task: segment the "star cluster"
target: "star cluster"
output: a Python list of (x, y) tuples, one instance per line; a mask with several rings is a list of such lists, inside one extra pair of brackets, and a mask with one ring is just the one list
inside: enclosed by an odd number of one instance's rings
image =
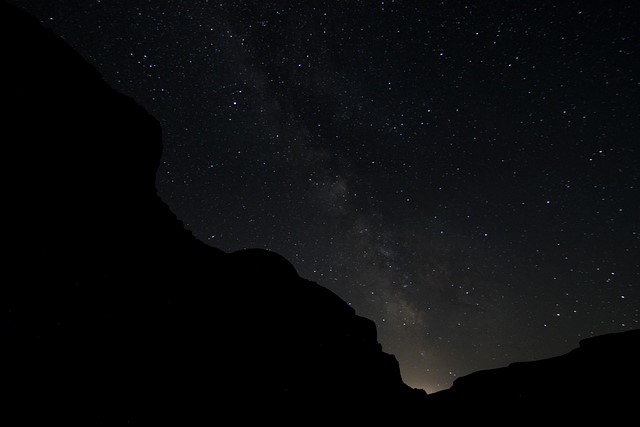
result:
[(640, 314), (640, 154), (639, 5), (634, 1), (597, 2), (335, 1), (127, 1), (15, 0), (83, 53), (115, 88), (134, 97), (162, 122), (165, 155), (156, 181), (162, 197), (198, 238), (226, 251), (259, 246), (281, 253), (306, 277), (328, 287), (377, 324), (383, 349), (397, 356), (406, 383), (432, 391), (448, 387), (456, 376), (513, 362), (553, 356), (570, 350), (585, 336), (639, 328)]

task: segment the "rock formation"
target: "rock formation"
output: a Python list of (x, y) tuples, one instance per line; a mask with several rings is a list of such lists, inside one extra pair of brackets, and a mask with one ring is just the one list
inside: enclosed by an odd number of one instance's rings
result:
[(380, 350), (374, 323), (355, 314), (354, 310), (329, 290), (299, 277), (292, 265), (279, 255), (257, 249), (226, 254), (193, 238), (156, 194), (155, 175), (162, 152), (160, 125), (141, 106), (110, 88), (96, 71), (63, 41), (19, 9), (0, 2), (0, 38), (2, 46), (3, 167), (5, 279), (0, 292), (0, 338), (4, 360), (2, 388), (11, 396), (10, 404), (25, 420), (34, 417), (50, 421), (76, 419), (87, 425), (183, 421), (214, 422), (230, 412), (239, 419), (263, 418), (286, 419), (306, 409), (314, 417), (341, 413), (360, 419), (368, 412), (379, 416), (407, 408), (426, 395), (403, 384), (396, 359)]
[(637, 387), (640, 380), (640, 329), (624, 332), (598, 336), (581, 341), (579, 348), (560, 356), (543, 360), (513, 363), (507, 367), (477, 372), (457, 379), (451, 388), (429, 396), (430, 407), (435, 409), (438, 416), (445, 417), (451, 421), (489, 420), (505, 422), (517, 420), (530, 422), (535, 421), (565, 420), (591, 422), (605, 418), (613, 425), (634, 415), (639, 394)]

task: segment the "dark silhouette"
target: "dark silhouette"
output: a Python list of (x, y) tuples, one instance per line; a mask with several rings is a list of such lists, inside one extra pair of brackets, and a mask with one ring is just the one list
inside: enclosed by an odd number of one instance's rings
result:
[(312, 419), (338, 413), (364, 419), (366, 411), (380, 416), (409, 407), (427, 395), (403, 384), (396, 358), (381, 351), (374, 323), (355, 314), (354, 310), (329, 290), (299, 277), (292, 265), (283, 258), (267, 251), (249, 250), (228, 254), (203, 244), (188, 233), (156, 194), (155, 175), (161, 156), (161, 130), (159, 124), (135, 102), (109, 88), (97, 71), (60, 39), (23, 12), (3, 2), (0, 6), (0, 37), (2, 41), (2, 81), (5, 232), (5, 279), (0, 291), (2, 364), (1, 388), (12, 398), (4, 407), (26, 406), (17, 411), (24, 420), (34, 417), (48, 420), (76, 418), (88, 425), (175, 421), (184, 426), (185, 420), (214, 421), (231, 412), (237, 419), (275, 417), (282, 421), (307, 408)]
[[(469, 417), (473, 414), (457, 408), (471, 407), (490, 418), (510, 404), (520, 409), (567, 407), (555, 403), (569, 395), (605, 410), (638, 396), (636, 391), (623, 390), (624, 385), (638, 385), (638, 331), (584, 341), (579, 350), (558, 358), (479, 373), (458, 380), (451, 390), (429, 396), (402, 383), (396, 358), (381, 351), (373, 321), (357, 316), (352, 308), (329, 290), (299, 277), (292, 265), (279, 255), (258, 249), (226, 254), (195, 239), (157, 196), (154, 178), (161, 154), (161, 129), (157, 122), (131, 99), (112, 90), (89, 64), (55, 35), (16, 8), (0, 0), (2, 130), (3, 134), (4, 278), (0, 291), (0, 389), (6, 398), (0, 402), (0, 417), (28, 424), (33, 421), (115, 425), (199, 425), (232, 417), (234, 425), (249, 420), (271, 420), (305, 426), (326, 418), (337, 422), (351, 420), (357, 425), (372, 421)], [(565, 414), (586, 410), (577, 405)]]
[[(507, 367), (476, 372), (456, 380), (451, 388), (429, 396), (432, 407), (438, 408), (439, 415), (447, 413), (449, 419), (499, 419), (506, 420), (516, 414), (518, 420), (524, 413), (526, 419), (552, 419), (558, 415), (573, 420), (594, 420), (604, 415), (611, 421), (615, 419), (622, 420), (634, 414), (639, 394), (637, 389), (640, 377), (640, 329), (626, 332), (599, 336), (583, 340), (578, 348), (564, 355), (544, 360), (514, 363)], [(455, 408), (465, 408), (464, 412), (456, 412)]]

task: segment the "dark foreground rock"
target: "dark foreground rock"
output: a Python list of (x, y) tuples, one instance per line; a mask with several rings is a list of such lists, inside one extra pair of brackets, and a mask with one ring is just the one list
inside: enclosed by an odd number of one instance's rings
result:
[(301, 421), (343, 415), (355, 420), (407, 413), (425, 398), (425, 393), (404, 385), (395, 358), (380, 351), (374, 323), (355, 314), (354, 310), (329, 290), (299, 277), (290, 262), (268, 251), (248, 250), (227, 254), (197, 241), (156, 195), (155, 176), (162, 152), (160, 125), (135, 102), (111, 89), (94, 69), (60, 39), (21, 11), (0, 1), (0, 19), (4, 229), (3, 237), (4, 279), (0, 291), (0, 335), (3, 406), (0, 417), (18, 417), (23, 425), (34, 419), (95, 424), (172, 424), (219, 422), (231, 413), (234, 425), (244, 420), (267, 419)]

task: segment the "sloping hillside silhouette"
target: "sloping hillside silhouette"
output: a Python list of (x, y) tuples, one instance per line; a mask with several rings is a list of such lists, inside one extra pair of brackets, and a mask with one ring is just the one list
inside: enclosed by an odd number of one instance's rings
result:
[(329, 290), (299, 277), (292, 265), (279, 255), (257, 249), (226, 254), (195, 239), (156, 194), (155, 175), (162, 152), (160, 125), (131, 99), (112, 90), (95, 70), (68, 45), (29, 16), (3, 1), (0, 5), (0, 37), (2, 41), (2, 78), (5, 226), (5, 282), (0, 291), (2, 353), (5, 360), (2, 388), (11, 396), (5, 407), (25, 406), (21, 416), (58, 420), (77, 419), (86, 425), (165, 422), (180, 420), (215, 421), (232, 412), (237, 420), (271, 416), (282, 420), (305, 408), (318, 413), (343, 413), (364, 418), (364, 409), (376, 408), (377, 415), (421, 402), (426, 394), (403, 384), (396, 359), (380, 350), (374, 323), (356, 315), (353, 309)]
[(575, 421), (594, 421), (605, 415), (609, 422), (622, 421), (635, 414), (639, 393), (637, 389), (640, 379), (640, 329), (624, 332), (598, 336), (580, 341), (579, 347), (566, 354), (543, 360), (513, 363), (507, 367), (477, 372), (457, 379), (451, 388), (429, 396), (430, 407), (437, 408), (438, 413), (444, 415), (451, 421), (477, 419), (510, 420), (549, 420), (560, 416)]

